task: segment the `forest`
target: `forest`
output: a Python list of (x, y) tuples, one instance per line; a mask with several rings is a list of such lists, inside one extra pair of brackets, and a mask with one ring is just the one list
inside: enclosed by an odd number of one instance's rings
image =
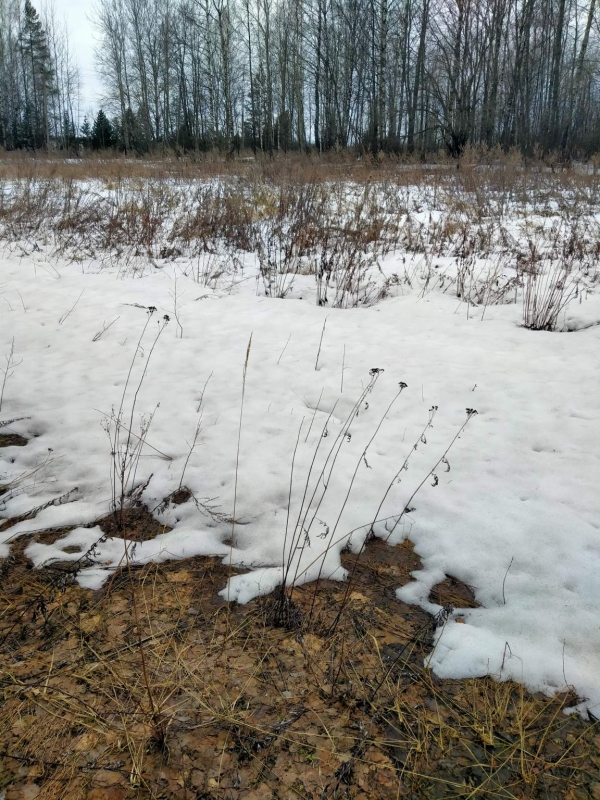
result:
[(0, 0), (0, 145), (6, 149), (75, 148), (82, 145), (142, 153), (159, 148), (201, 152), (217, 148), (230, 156), (243, 149), (262, 152), (356, 148), (363, 152), (425, 155), (443, 149), (458, 157), (467, 145), (519, 149), (526, 154), (559, 151), (568, 157), (589, 155), (599, 149), (600, 96), (599, 31), (596, 0), (267, 0), (98, 0), (92, 12), (98, 39), (96, 62), (105, 90), (94, 119), (80, 117), (77, 67), (69, 47), (69, 31), (51, 11), (35, 9), (30, 1)]

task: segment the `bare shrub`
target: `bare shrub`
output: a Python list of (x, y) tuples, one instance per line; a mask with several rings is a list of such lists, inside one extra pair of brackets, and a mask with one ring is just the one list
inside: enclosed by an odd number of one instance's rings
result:
[(268, 297), (283, 299), (292, 289), (295, 276), (298, 272), (300, 267), (300, 260), (297, 254), (293, 239), (282, 237), (280, 233), (269, 231), (264, 239), (259, 237), (258, 249), (259, 273), (263, 283), (265, 294)]
[[(111, 452), (111, 483), (112, 497), (111, 508), (116, 526), (119, 531), (123, 529), (123, 515), (128, 501), (134, 502), (139, 499), (146, 486), (136, 483), (136, 475), (142, 450), (151, 424), (154, 412), (141, 419), (139, 433), (134, 432), (134, 418), (139, 392), (146, 376), (150, 360), (157, 343), (169, 320), (166, 314), (158, 324), (158, 328), (145, 360), (144, 368), (138, 380), (129, 409), (126, 408), (127, 391), (131, 382), (133, 370), (140, 348), (141, 343), (156, 309), (150, 307), (148, 311), (148, 317), (140, 335), (126, 379), (119, 407), (106, 416), (103, 426), (110, 442)], [(170, 459), (163, 453), (159, 453), (163, 458)]]
[(572, 263), (565, 259), (561, 259), (546, 271), (532, 271), (527, 274), (525, 280), (525, 289), (523, 309), (523, 323), (526, 328), (543, 331), (554, 331), (557, 326), (559, 315), (575, 295), (577, 290), (576, 284), (572, 276)]

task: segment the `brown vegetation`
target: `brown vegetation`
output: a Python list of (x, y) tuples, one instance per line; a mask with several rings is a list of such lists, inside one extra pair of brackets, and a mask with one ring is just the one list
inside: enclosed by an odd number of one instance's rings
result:
[[(55, 564), (40, 570), (29, 569), (19, 544), (3, 570), (0, 600), (0, 788), (8, 800), (49, 799), (209, 798), (213, 800), (425, 798), (595, 798), (599, 797), (600, 737), (596, 722), (562, 713), (577, 700), (567, 690), (551, 699), (530, 693), (511, 682), (498, 683), (489, 678), (460, 681), (438, 680), (422, 663), (430, 650), (436, 622), (423, 612), (396, 600), (395, 591), (421, 563), (408, 543), (392, 548), (374, 539), (360, 557), (348, 603), (344, 585), (327, 581), (293, 590), (294, 625), (287, 629), (272, 625), (273, 599), (256, 600), (243, 607), (224, 604), (215, 594), (224, 586), (230, 570), (211, 558), (117, 571), (99, 592), (84, 591), (73, 581), (73, 564)], [(436, 587), (432, 595), (439, 604), (474, 605), (468, 588), (450, 578)], [(124, 537), (144, 538), (144, 525), (157, 525), (148, 514), (139, 510), (125, 518)], [(55, 539), (61, 532), (36, 535), (41, 540)]]
[(329, 151), (324, 153), (279, 153), (271, 155), (249, 151), (231, 159), (217, 149), (204, 153), (178, 154), (167, 148), (142, 157), (115, 153), (109, 150), (92, 153), (84, 151), (80, 157), (58, 151), (27, 153), (19, 151), (0, 152), (0, 179), (18, 179), (112, 180), (172, 178), (182, 180), (207, 179), (223, 176), (243, 176), (269, 181), (319, 183), (338, 179), (361, 181), (379, 180), (382, 176), (403, 185), (417, 185), (425, 176), (429, 181), (436, 175), (446, 173), (460, 173), (457, 179), (465, 182), (466, 189), (473, 180), (480, 182), (482, 177), (465, 177), (484, 169), (491, 175), (485, 180), (513, 183), (517, 172), (524, 168), (533, 175), (549, 173), (568, 183), (588, 185), (594, 181), (600, 161), (597, 155), (587, 164), (578, 165), (566, 162), (556, 152), (537, 157), (525, 157), (515, 149), (507, 153), (500, 148), (466, 147), (459, 161), (450, 157), (443, 151), (429, 154), (425, 163), (419, 155), (394, 156), (389, 154), (378, 157), (352, 150)]

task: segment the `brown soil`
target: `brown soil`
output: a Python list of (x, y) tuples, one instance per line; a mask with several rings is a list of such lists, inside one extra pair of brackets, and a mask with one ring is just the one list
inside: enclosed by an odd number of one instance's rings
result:
[(13, 434), (7, 433), (4, 434), (0, 433), (0, 448), (4, 447), (17, 446), (25, 446), (27, 443), (27, 439), (17, 434)]
[[(214, 559), (202, 558), (119, 571), (96, 593), (80, 589), (66, 565), (31, 571), (22, 553), (26, 540), (19, 540), (0, 575), (0, 796), (5, 789), (5, 800), (176, 798), (183, 800), (308, 800), (416, 798), (600, 798), (600, 731), (595, 723), (562, 712), (577, 699), (566, 692), (551, 699), (529, 693), (520, 686), (487, 678), (461, 681), (439, 680), (422, 665), (432, 645), (434, 622), (425, 612), (396, 600), (395, 591), (421, 563), (409, 543), (392, 548), (375, 539), (360, 557), (344, 555), (344, 564), (353, 576), (350, 583), (321, 582), (296, 589), (281, 602), (274, 596), (241, 606), (225, 604), (218, 596), (231, 571)], [(431, 592), (439, 605), (473, 606), (472, 592), (450, 577)], [(139, 510), (126, 516), (126, 538), (148, 537), (158, 532), (150, 515)], [(289, 629), (273, 624), (279, 619), (289, 622)]]
[(474, 608), (479, 606), (476, 600), (472, 588), (452, 577), (447, 577), (444, 581), (436, 585), (433, 589), (430, 594), (429, 600), (442, 606), (451, 606), (454, 608)]
[(158, 535), (172, 530), (158, 521), (144, 508), (136, 507), (123, 510), (121, 517), (109, 514), (98, 522), (104, 534), (111, 537), (124, 538), (134, 541), (146, 541), (154, 538)]

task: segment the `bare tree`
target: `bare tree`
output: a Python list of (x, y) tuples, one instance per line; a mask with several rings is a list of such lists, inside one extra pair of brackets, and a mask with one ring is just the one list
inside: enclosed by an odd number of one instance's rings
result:
[[(457, 158), (467, 145), (554, 149), (570, 155), (600, 148), (600, 37), (595, 0), (261, 0), (96, 0), (95, 21), (100, 37), (97, 56), (108, 110), (117, 118), (118, 146), (124, 150), (174, 146), (198, 150), (220, 146), (230, 157), (241, 142), (257, 151), (358, 147), (375, 155), (382, 151), (430, 151), (443, 146)], [(29, 0), (0, 0), (0, 144), (5, 147), (67, 145), (74, 136), (78, 84), (65, 29), (48, 13), (41, 20)]]

